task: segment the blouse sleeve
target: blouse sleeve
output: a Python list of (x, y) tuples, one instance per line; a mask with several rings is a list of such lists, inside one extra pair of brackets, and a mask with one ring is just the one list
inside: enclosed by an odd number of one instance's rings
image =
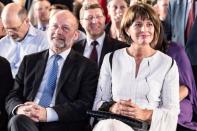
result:
[(94, 103), (93, 110), (98, 110), (104, 102), (110, 102), (112, 99), (111, 81), (111, 69), (109, 61), (109, 55), (111, 54), (106, 54), (108, 55), (105, 55), (102, 66), (101, 67), (99, 79), (97, 89), (96, 95)]
[(161, 99), (160, 106), (157, 108), (153, 110), (153, 112), (151, 124), (150, 131), (175, 131), (176, 129), (178, 117), (179, 111), (180, 113), (179, 96), (179, 77), (178, 68), (176, 63), (174, 60), (174, 63), (170, 69), (167, 73), (165, 77), (161, 94)]

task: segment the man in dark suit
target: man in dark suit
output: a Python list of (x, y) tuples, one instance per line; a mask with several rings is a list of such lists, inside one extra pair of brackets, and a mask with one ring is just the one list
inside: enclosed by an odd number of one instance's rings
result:
[(50, 49), (42, 52), (29, 55), (24, 58), (14, 82), (14, 88), (7, 97), (6, 104), (6, 111), (12, 116), (9, 123), (8, 128), (9, 131), (79, 131), (85, 131), (88, 124), (88, 118), (86, 114), (87, 110), (92, 108), (93, 103), (96, 90), (98, 75), (98, 71), (96, 63), (92, 62), (86, 58), (80, 55), (71, 49), (74, 40), (76, 40), (78, 36), (78, 25), (77, 20), (71, 12), (67, 10), (62, 10), (53, 15), (49, 22), (49, 26), (47, 31), (50, 45)]
[[(108, 53), (124, 47), (128, 46), (128, 45), (124, 43), (111, 38), (105, 33), (105, 19), (104, 13), (102, 7), (98, 4), (86, 4), (88, 5), (83, 5), (83, 6), (80, 12), (80, 22), (82, 26), (85, 30), (87, 37), (85, 40), (82, 40), (78, 42), (73, 45), (73, 49), (79, 52), (85, 56), (86, 57), (96, 61), (98, 63), (99, 67), (101, 66), (104, 56)], [(94, 48), (96, 49), (97, 57), (98, 58), (94, 59), (95, 57), (92, 58), (92, 55), (94, 51)], [(93, 44), (96, 40), (97, 44), (94, 46), (94, 44)]]
[(8, 93), (11, 89), (13, 85), (13, 80), (10, 66), (9, 62), (5, 59), (6, 58), (0, 57), (0, 131), (5, 131), (7, 128), (7, 123), (8, 119), (7, 114), (5, 110), (5, 99), (8, 94)]

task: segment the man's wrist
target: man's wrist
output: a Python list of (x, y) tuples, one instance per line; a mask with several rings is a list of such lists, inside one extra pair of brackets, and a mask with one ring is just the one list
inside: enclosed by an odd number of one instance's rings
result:
[(15, 106), (13, 110), (12, 111), (12, 115), (17, 115), (18, 113), (18, 108), (24, 105), (25, 104), (20, 104), (16, 106)]

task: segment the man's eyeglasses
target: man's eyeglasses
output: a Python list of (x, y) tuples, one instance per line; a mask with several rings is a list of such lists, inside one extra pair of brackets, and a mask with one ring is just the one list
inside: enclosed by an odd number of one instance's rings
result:
[(71, 27), (67, 26), (69, 25), (60, 26), (56, 24), (52, 24), (54, 25), (49, 25), (49, 28), (53, 30), (61, 29), (63, 32), (70, 32), (71, 31)]
[(5, 33), (6, 32), (10, 32), (10, 31), (14, 32), (18, 32), (21, 28), (24, 23), (25, 20), (23, 20), (23, 21), (19, 26), (11, 28), (4, 28)]
[(102, 15), (98, 16), (89, 16), (86, 18), (82, 18), (88, 21), (93, 21), (91, 20), (96, 19), (97, 20), (102, 18), (104, 16)]

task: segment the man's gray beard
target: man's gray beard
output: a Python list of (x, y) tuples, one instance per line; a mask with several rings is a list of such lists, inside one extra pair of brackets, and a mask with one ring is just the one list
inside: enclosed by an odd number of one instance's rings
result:
[(65, 43), (61, 42), (57, 44), (56, 43), (56, 48), (59, 48), (60, 49), (65, 47), (67, 45)]

